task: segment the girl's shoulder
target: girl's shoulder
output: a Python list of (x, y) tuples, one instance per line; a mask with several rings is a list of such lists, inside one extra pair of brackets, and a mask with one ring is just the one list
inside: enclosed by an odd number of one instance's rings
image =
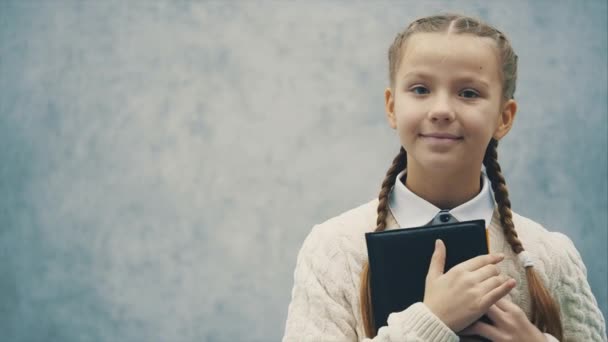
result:
[(333, 254), (339, 251), (359, 254), (360, 250), (365, 247), (365, 233), (373, 231), (376, 226), (378, 199), (374, 199), (326, 220), (313, 226), (304, 241), (303, 249), (314, 246), (316, 250), (320, 249), (329, 254)]
[(377, 216), (378, 198), (372, 200), (346, 211), (323, 222), (318, 224), (313, 228), (321, 231), (325, 234), (344, 236), (344, 235), (348, 236), (357, 235), (372, 230), (376, 225)]
[(317, 225), (317, 227), (322, 227), (322, 229), (336, 230), (340, 231), (345, 230), (349, 232), (353, 230), (362, 231), (368, 228), (376, 226), (376, 220), (378, 213), (378, 199), (376, 198), (337, 215)]
[(565, 234), (557, 231), (553, 231), (533, 220), (517, 213), (513, 212), (513, 222), (519, 237), (526, 248), (526, 244), (542, 244), (553, 250), (559, 250), (564, 247), (569, 248), (574, 247), (572, 240)]
[(541, 262), (547, 264), (548, 277), (552, 278), (566, 273), (570, 273), (576, 269), (582, 270), (586, 275), (586, 270), (580, 254), (571, 238), (562, 232), (552, 231), (539, 223), (531, 219), (515, 213), (513, 213), (513, 221), (519, 238), (525, 249), (529, 251)]

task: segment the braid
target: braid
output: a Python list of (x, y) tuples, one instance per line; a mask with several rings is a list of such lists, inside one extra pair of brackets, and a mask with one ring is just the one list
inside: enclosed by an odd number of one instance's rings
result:
[(523, 250), (523, 246), (514, 227), (512, 219), (511, 203), (508, 196), (508, 192), (504, 176), (502, 174), (500, 166), (497, 159), (497, 149), (498, 141), (494, 139), (491, 139), (486, 151), (483, 162), (486, 167), (486, 171), (489, 179), (490, 179), (495, 198), (498, 204), (498, 208), (500, 215), (500, 221), (506, 238), (515, 254), (519, 254)]
[(395, 157), (391, 166), (389, 169), (381, 186), (381, 190), (379, 196), (378, 215), (376, 224), (377, 226), (375, 230), (376, 232), (383, 231), (386, 227), (386, 218), (388, 214), (388, 196), (395, 182), (397, 175), (407, 166), (407, 154), (404, 148), (401, 147), (399, 154)]
[[(388, 215), (388, 196), (395, 182), (397, 175), (407, 167), (407, 153), (403, 147), (400, 148), (399, 154), (395, 157), (391, 166), (388, 171), (382, 184), (379, 196), (378, 213), (375, 232), (385, 231), (386, 226), (386, 219)], [(360, 293), (361, 305), (361, 310), (366, 336), (371, 338), (378, 334), (374, 325), (371, 298), (371, 290), (369, 284), (369, 264), (367, 261), (363, 267), (361, 279), (361, 289)]]
[[(486, 168), (487, 175), (491, 182), (500, 215), (500, 221), (505, 237), (514, 253), (518, 254), (524, 250), (523, 246), (516, 232), (512, 218), (511, 204), (508, 195), (505, 179), (502, 174), (500, 166), (497, 159), (497, 151), (498, 141), (492, 138), (486, 150), (483, 162)], [(536, 325), (541, 331), (548, 332), (559, 340), (563, 340), (563, 329), (560, 318), (560, 309), (558, 304), (551, 296), (533, 267), (525, 267), (528, 289), (530, 293), (532, 313), (532, 323)]]

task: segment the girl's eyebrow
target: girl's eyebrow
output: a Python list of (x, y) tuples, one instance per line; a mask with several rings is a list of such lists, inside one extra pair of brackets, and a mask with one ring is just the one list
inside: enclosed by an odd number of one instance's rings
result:
[(426, 72), (416, 71), (409, 71), (404, 75), (402, 79), (406, 79), (410, 77), (415, 78), (432, 79), (434, 78), (432, 74), (424, 73)]
[[(456, 82), (461, 83), (475, 83), (486, 89), (490, 88), (489, 87), (489, 83), (486, 81), (480, 78), (468, 75), (466, 76), (462, 76), (456, 79)], [(432, 80), (435, 78), (432, 74), (420, 71), (409, 71), (403, 76), (403, 80), (410, 78), (416, 78)]]
[(480, 78), (478, 78), (470, 76), (465, 76), (463, 77), (462, 77), (457, 80), (458, 82), (467, 83), (473, 83), (477, 84), (486, 89), (489, 89), (489, 83)]

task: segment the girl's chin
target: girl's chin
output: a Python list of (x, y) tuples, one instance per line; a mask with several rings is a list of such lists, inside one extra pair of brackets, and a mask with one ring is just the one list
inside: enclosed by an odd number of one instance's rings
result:
[(429, 158), (425, 158), (421, 160), (419, 160), (419, 164), (422, 169), (427, 172), (447, 172), (460, 170), (467, 166), (463, 158), (452, 156), (434, 156)]

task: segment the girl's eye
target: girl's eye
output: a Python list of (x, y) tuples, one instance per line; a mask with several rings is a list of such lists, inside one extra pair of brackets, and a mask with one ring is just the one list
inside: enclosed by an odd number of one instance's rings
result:
[(476, 91), (469, 89), (467, 89), (461, 92), (461, 96), (465, 97), (466, 98), (475, 98), (479, 97), (479, 95)]
[(417, 86), (410, 89), (414, 94), (418, 95), (422, 95), (427, 94), (429, 93), (428, 89), (423, 86)]

